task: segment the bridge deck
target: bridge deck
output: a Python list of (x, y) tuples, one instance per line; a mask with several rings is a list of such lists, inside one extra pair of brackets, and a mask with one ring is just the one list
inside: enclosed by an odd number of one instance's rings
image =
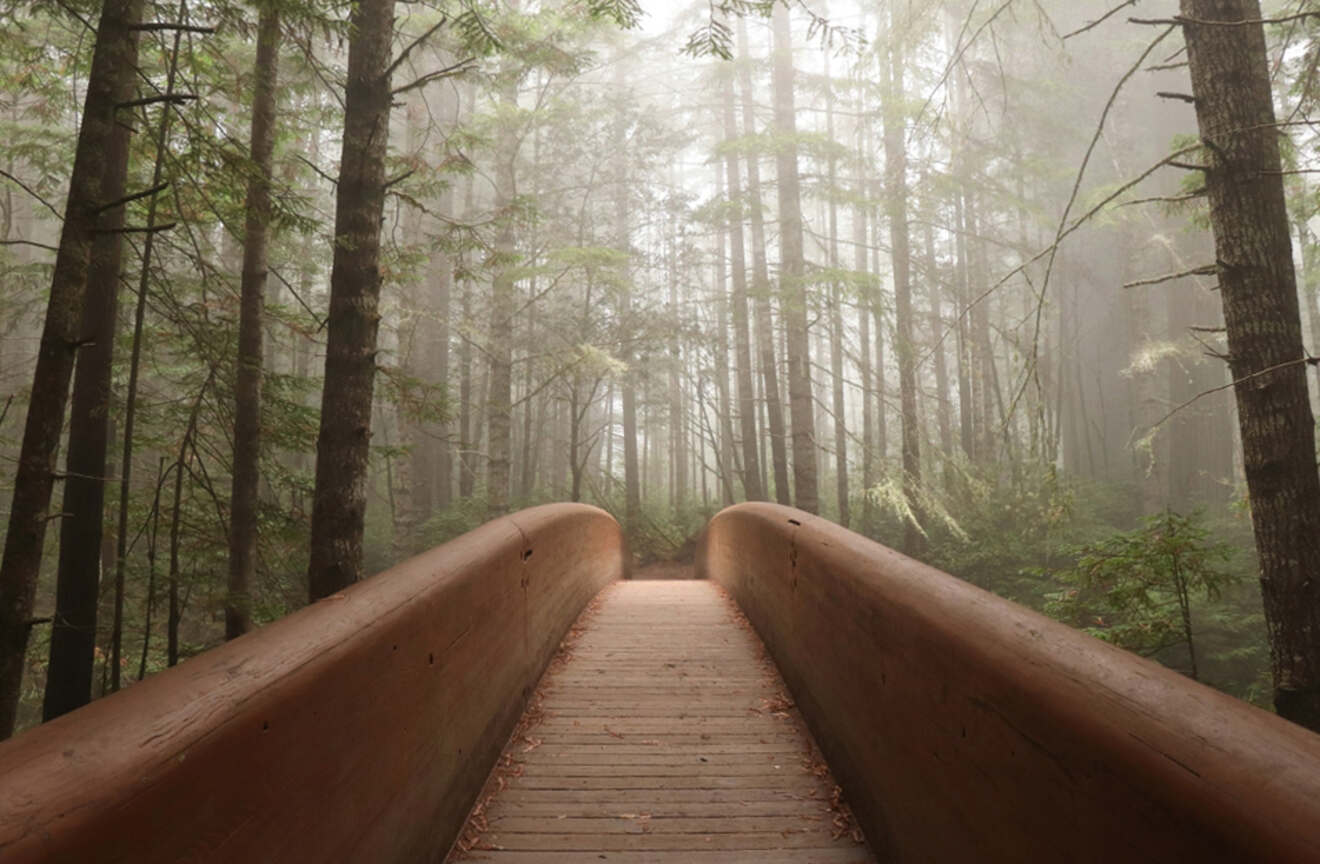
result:
[(575, 626), (497, 767), (450, 860), (478, 860), (509, 864), (593, 861), (630, 862), (819, 862), (823, 864), (866, 864), (873, 860), (836, 797), (835, 785), (754, 632), (720, 588), (705, 581), (631, 581), (607, 587)]

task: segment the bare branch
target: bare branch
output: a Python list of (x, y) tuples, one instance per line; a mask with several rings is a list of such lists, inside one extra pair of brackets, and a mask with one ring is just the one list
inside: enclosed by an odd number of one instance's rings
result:
[(476, 58), (467, 58), (448, 67), (424, 75), (410, 83), (391, 90), (391, 96), (395, 96), (424, 86), (432, 82), (464, 73), (476, 65)]
[(1188, 277), (1216, 275), (1218, 271), (1218, 266), (1212, 264), (1151, 278), (1125, 283), (1121, 288), (1126, 289), (1156, 285)]
[(1108, 11), (1100, 17), (1090, 22), (1084, 26), (1062, 36), (1062, 40), (1064, 41), (1087, 32), (1093, 29), (1103, 23), (1129, 6), (1134, 6), (1140, 0), (1125, 0), (1121, 4)]
[(152, 187), (126, 196), (98, 207), (93, 213), (98, 214), (159, 193), (163, 191), (169, 187), (169, 182), (166, 181)]
[(0, 168), (0, 175), (9, 180), (26, 192), (53, 213), (57, 219), (63, 220), (62, 214), (43, 197), (17, 177), (6, 171)]
[(446, 24), (449, 20), (448, 15), (442, 14), (440, 20), (434, 25), (416, 38), (401, 51), (384, 73), (384, 77), (388, 80), (398, 68), (406, 60), (410, 53), (422, 44)]

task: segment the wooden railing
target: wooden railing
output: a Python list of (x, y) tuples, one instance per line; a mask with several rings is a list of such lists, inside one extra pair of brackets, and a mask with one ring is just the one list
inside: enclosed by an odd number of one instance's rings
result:
[[(726, 585), (765, 640), (881, 861), (1320, 861), (1320, 737), (938, 572), (818, 518), (775, 505), (753, 504), (727, 509), (712, 521), (698, 552), (699, 573)], [(627, 557), (618, 525), (601, 510), (557, 504), (508, 516), (313, 606), (0, 746), (0, 861), (436, 862), (447, 850), (563, 633), (598, 589), (624, 575)]]
[(601, 586), (624, 575), (626, 557), (619, 527), (605, 512), (580, 505), (550, 505), (502, 518), (271, 625), (0, 745), (0, 862), (418, 862), (439, 860), (449, 848), (538, 679), (567, 629)]
[(748, 503), (726, 510), (713, 519), (698, 553), (698, 571), (729, 589), (768, 646), (881, 861), (1074, 862), (1187, 861), (1320, 862), (1320, 737), (1193, 681), (1008, 602), (821, 519), (781, 506)]

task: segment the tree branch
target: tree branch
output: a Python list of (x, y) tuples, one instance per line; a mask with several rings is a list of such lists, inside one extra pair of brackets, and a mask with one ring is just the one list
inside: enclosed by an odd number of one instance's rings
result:
[(449, 21), (448, 15), (442, 14), (440, 20), (433, 26), (417, 37), (403, 49), (383, 74), (386, 79), (390, 78), (397, 69), (407, 58), (409, 54), (433, 35)]
[(43, 205), (54, 214), (57, 219), (63, 220), (62, 214), (52, 205), (48, 201), (17, 177), (0, 168), (0, 175), (14, 183)]

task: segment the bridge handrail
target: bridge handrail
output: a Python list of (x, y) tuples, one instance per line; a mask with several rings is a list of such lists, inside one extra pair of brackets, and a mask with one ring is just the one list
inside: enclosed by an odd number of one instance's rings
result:
[(768, 646), (881, 861), (1320, 861), (1320, 736), (972, 586), (819, 518), (785, 507), (761, 503), (732, 506), (713, 519), (698, 550), (698, 572), (728, 588)]
[(495, 521), (285, 618), (0, 745), (0, 861), (250, 862), (437, 861), (446, 853), (558, 643), (586, 604), (606, 583), (623, 575), (626, 557), (619, 525), (601, 509), (560, 503), (534, 508)]

